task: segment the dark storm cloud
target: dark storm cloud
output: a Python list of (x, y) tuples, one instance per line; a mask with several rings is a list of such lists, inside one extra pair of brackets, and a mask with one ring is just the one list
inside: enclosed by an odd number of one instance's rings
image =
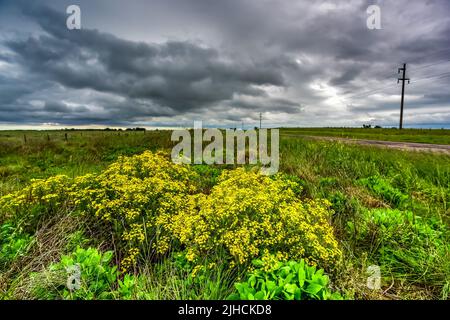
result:
[(298, 113), (301, 109), (300, 105), (289, 100), (280, 98), (276, 99), (272, 99), (267, 97), (263, 97), (258, 99), (234, 99), (230, 106), (246, 110), (250, 110), (269, 111), (276, 113)]
[(341, 72), (343, 73), (336, 77), (331, 79), (330, 84), (338, 86), (347, 84), (348, 82), (354, 80), (362, 71), (362, 69), (358, 69), (352, 68)]
[[(140, 116), (157, 116), (171, 113), (161, 109), (166, 108), (182, 112), (213, 105), (218, 102), (232, 99), (234, 94), (258, 95), (264, 93), (253, 86), (263, 85), (284, 86), (283, 74), (278, 67), (261, 61), (246, 63), (238, 61), (225, 61), (217, 50), (200, 46), (194, 43), (174, 41), (158, 44), (140, 43), (121, 39), (112, 35), (93, 30), (70, 31), (64, 27), (66, 16), (46, 7), (34, 6), (30, 8), (25, 7), (24, 13), (34, 19), (46, 33), (37, 37), (30, 37), (24, 40), (13, 40), (6, 43), (7, 47), (17, 54), (16, 62), (28, 71), (45, 77), (68, 88), (79, 89), (88, 89), (115, 94), (126, 98), (128, 103), (120, 106), (110, 106), (111, 115), (129, 119)], [(71, 111), (63, 104), (53, 105), (45, 111)], [(136, 99), (147, 99), (153, 103), (148, 105), (136, 102)]]
[(32, 93), (33, 89), (26, 84), (12, 81), (4, 77), (0, 76), (0, 105), (4, 106), (13, 103), (18, 97), (28, 93)]
[[(450, 52), (450, 2), (444, 0), (428, 1), (379, 1), (365, 0), (331, 1), (232, 0), (222, 1), (192, 0), (149, 1), (133, 0), (126, 4), (116, 0), (105, 2), (80, 0), (83, 30), (71, 31), (65, 27), (65, 7), (71, 1), (63, 1), (57, 5), (50, 1), (40, 0), (38, 6), (22, 0), (19, 5), (23, 15), (13, 18), (17, 12), (0, 16), (13, 22), (7, 26), (14, 32), (0, 31), (0, 122), (23, 123), (55, 122), (67, 124), (105, 124), (132, 125), (136, 123), (185, 123), (193, 119), (207, 119), (219, 124), (240, 121), (257, 121), (261, 111), (269, 122), (287, 125), (358, 125), (369, 119), (376, 119), (381, 123), (391, 123), (398, 108), (399, 86), (396, 82), (399, 63), (408, 62), (408, 77), (419, 79), (441, 74), (450, 68), (443, 60), (448, 60)], [(414, 114), (414, 123), (448, 120), (450, 77), (429, 79), (407, 87), (406, 105)], [(382, 11), (382, 30), (368, 30), (366, 26), (366, 7), (378, 3)], [(39, 27), (18, 25), (24, 20)]]

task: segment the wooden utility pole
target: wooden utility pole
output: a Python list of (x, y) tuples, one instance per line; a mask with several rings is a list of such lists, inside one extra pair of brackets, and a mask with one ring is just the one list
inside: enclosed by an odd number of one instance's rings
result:
[(259, 123), (260, 121), (259, 128), (260, 130), (262, 127), (262, 114), (260, 111)]
[(410, 81), (410, 79), (405, 77), (406, 75), (406, 63), (404, 63), (403, 66), (403, 68), (398, 68), (398, 72), (399, 74), (402, 70), (402, 78), (398, 78), (398, 82), (396, 83), (399, 83), (399, 81), (402, 81), (402, 90), (401, 99), (400, 118), (399, 129), (401, 130), (403, 127), (403, 116), (404, 102), (405, 82), (407, 80), (409, 85)]

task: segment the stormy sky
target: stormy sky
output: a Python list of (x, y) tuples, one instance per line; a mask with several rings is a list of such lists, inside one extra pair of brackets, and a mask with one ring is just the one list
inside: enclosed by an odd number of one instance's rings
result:
[[(287, 0), (154, 0), (8, 1), (0, 0), (0, 129), (19, 128), (104, 127), (163, 127), (192, 126), (193, 120), (203, 120), (205, 126), (234, 127), (258, 125), (260, 112), (265, 126), (360, 126), (364, 124), (398, 126), (401, 85), (397, 83), (397, 69), (405, 62), (411, 83), (406, 86), (404, 127), (450, 127), (450, 0), (335, 1)], [(81, 7), (81, 30), (68, 30), (66, 26), (66, 7), (75, 3)], [(369, 30), (366, 24), (368, 5), (377, 4), (381, 9), (381, 30)]]

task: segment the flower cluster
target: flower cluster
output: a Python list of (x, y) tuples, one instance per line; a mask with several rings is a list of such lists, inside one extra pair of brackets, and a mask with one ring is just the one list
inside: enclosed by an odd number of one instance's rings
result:
[(57, 208), (62, 204), (65, 203), (70, 196), (71, 192), (71, 179), (64, 175), (58, 175), (45, 179), (32, 179), (30, 185), (21, 190), (4, 196), (0, 198), (0, 206), (3, 210), (0, 216), (0, 221), (9, 219), (13, 214), (18, 215), (24, 212), (29, 214), (27, 208), (34, 205), (41, 205), (49, 210)]
[(336, 261), (341, 255), (329, 221), (330, 212), (328, 201), (302, 201), (295, 196), (292, 190), (294, 183), (279, 176), (272, 178), (240, 168), (233, 170), (225, 171), (209, 195), (188, 196), (182, 209), (174, 214), (159, 216), (156, 221), (169, 235), (170, 239), (176, 238), (182, 246), (186, 247), (188, 260), (194, 261), (212, 252), (216, 252), (224, 248), (234, 264), (242, 265), (247, 264), (256, 257), (261, 257), (266, 252), (274, 253), (282, 260), (305, 258), (312, 263), (330, 264)]
[[(144, 152), (143, 154), (131, 157), (121, 157), (104, 171), (98, 175), (87, 179), (80, 177), (75, 182), (75, 189), (79, 190), (76, 196), (79, 207), (85, 212), (89, 212), (101, 219), (110, 223), (115, 233), (119, 234), (123, 242), (121, 247), (126, 250), (126, 255), (122, 262), (123, 272), (135, 263), (143, 247), (152, 243), (157, 232), (157, 226), (154, 221), (159, 215), (177, 211), (187, 195), (196, 191), (195, 187), (192, 183), (194, 175), (186, 166), (176, 165), (171, 162), (161, 153), (154, 154), (150, 152)], [(161, 246), (164, 246), (164, 237), (161, 241)]]
[(164, 154), (145, 152), (131, 157), (121, 157), (101, 173), (87, 175), (71, 179), (65, 176), (58, 176), (43, 180), (34, 181), (29, 187), (0, 199), (0, 209), (11, 214), (18, 210), (33, 212), (32, 205), (56, 206), (63, 202), (77, 212), (94, 216), (105, 222), (121, 240), (118, 246), (122, 270), (126, 271), (137, 262), (142, 252), (152, 250), (159, 254), (165, 254), (172, 250), (184, 250), (187, 261), (195, 264), (200, 263), (201, 258), (219, 252), (225, 252), (230, 266), (240, 265), (248, 266), (252, 259), (274, 254), (281, 260), (306, 258), (310, 263), (327, 265), (336, 261), (341, 255), (329, 221), (329, 203), (322, 200), (301, 200), (295, 195), (299, 185), (280, 174), (271, 178), (243, 168), (224, 170), (209, 194), (202, 193), (196, 183), (198, 176), (189, 166), (173, 164)]

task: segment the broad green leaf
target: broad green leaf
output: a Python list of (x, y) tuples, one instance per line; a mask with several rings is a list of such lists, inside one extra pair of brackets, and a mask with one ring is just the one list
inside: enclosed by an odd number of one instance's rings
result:
[(258, 291), (254, 296), (255, 300), (264, 300), (265, 296), (264, 292), (262, 291)]
[(298, 288), (299, 287), (295, 284), (286, 284), (284, 287), (285, 291), (291, 294), (294, 294), (295, 292)]
[(254, 287), (256, 283), (256, 277), (253, 275), (249, 278), (248, 283), (251, 287)]
[[(306, 274), (304, 268), (300, 268), (298, 272), (298, 281), (300, 286), (303, 287), (304, 285), (305, 280), (306, 276)], [(303, 260), (302, 261), (303, 263)]]
[(276, 283), (273, 281), (267, 281), (266, 284), (267, 290), (270, 291), (274, 291), (276, 288)]
[(313, 295), (315, 295), (323, 288), (320, 284), (314, 283), (310, 283), (306, 289), (305, 291)]
[(297, 288), (294, 293), (294, 299), (297, 300), (301, 300), (301, 294), (302, 290), (299, 288)]

